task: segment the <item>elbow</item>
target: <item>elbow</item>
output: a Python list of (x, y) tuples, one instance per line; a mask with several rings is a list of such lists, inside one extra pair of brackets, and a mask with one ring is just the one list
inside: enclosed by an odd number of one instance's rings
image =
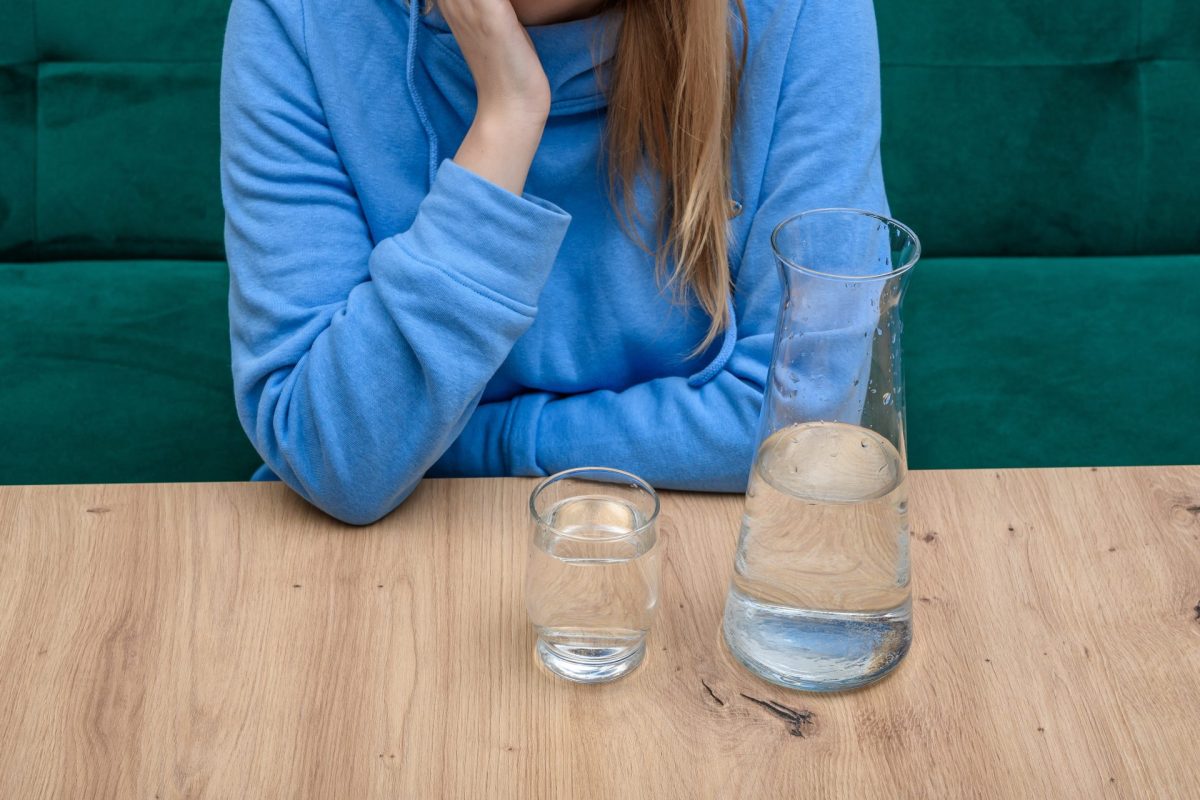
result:
[(317, 475), (310, 473), (303, 478), (293, 470), (285, 470), (288, 476), (281, 475), (287, 483), (305, 499), (323, 512), (344, 523), (355, 526), (368, 526), (380, 521), (402, 504), (415, 489), (421, 477), (401, 478), (397, 481), (378, 478), (372, 479), (366, 475), (341, 473)]
[(393, 511), (403, 501), (389, 502), (384, 502), (374, 499), (359, 500), (348, 502), (341, 499), (312, 498), (313, 504), (329, 515), (340, 521), (349, 525), (363, 527), (372, 525), (380, 521)]
[(282, 403), (268, 404), (261, 410), (258, 403), (243, 402), (238, 404), (243, 427), (266, 464), (279, 478), (302, 498), (331, 517), (350, 525), (365, 526), (378, 522), (398, 507), (415, 489), (424, 473), (417, 466), (380, 453), (372, 454), (369, 448), (317, 426), (290, 425)]
[(303, 497), (319, 509), (342, 522), (357, 526), (368, 526), (381, 520), (402, 504), (415, 489), (423, 473), (413, 465), (403, 465), (396, 459), (374, 458), (362, 448), (338, 446), (331, 443), (307, 442), (308, 446), (286, 448), (282, 460), (287, 468), (285, 480)]

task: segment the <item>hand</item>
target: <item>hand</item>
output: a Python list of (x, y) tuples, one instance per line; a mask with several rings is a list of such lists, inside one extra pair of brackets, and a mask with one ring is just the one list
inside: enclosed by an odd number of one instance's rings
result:
[(455, 157), (456, 162), (516, 194), (521, 193), (549, 113), (550, 92), (547, 78), (528, 34), (519, 21), (510, 0), (440, 0), (439, 8), (449, 25), (466, 59), (476, 85), (477, 109), (475, 118)]
[(476, 85), (478, 100), (478, 114), (499, 119), (511, 119), (518, 116), (543, 123), (549, 111), (550, 93), (547, 78), (528, 34), (520, 23), (510, 0), (439, 0), (438, 8), (448, 23), (466, 59)]

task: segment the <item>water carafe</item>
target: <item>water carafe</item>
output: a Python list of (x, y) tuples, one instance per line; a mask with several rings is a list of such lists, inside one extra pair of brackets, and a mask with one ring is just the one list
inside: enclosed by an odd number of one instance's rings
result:
[(842, 690), (870, 683), (896, 668), (912, 641), (904, 387), (901, 366), (901, 311), (907, 280), (921, 250), (916, 236), (906, 226), (870, 212), (850, 209), (821, 209), (793, 216), (777, 226), (771, 239), (784, 288), (734, 568), (723, 620), (725, 641), (733, 654), (754, 673), (786, 687), (815, 691)]

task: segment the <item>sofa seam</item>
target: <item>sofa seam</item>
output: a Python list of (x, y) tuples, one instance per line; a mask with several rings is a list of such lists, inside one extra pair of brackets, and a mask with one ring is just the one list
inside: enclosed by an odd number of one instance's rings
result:
[(1139, 155), (1136, 178), (1135, 191), (1136, 212), (1134, 216), (1133, 250), (1139, 254), (1142, 250), (1143, 232), (1146, 210), (1145, 202), (1148, 149), (1147, 138), (1147, 115), (1149, 111), (1147, 101), (1143, 52), (1145, 0), (1138, 0), (1134, 58), (1137, 88), (1137, 110)]
[(949, 60), (943, 61), (903, 61), (881, 60), (881, 67), (925, 68), (934, 69), (961, 69), (968, 68), (991, 69), (1044, 69), (1109, 67), (1132, 63), (1164, 62), (1169, 63), (1200, 63), (1200, 58), (1191, 58), (1171, 56), (1143, 56), (1139, 55), (1132, 58), (1123, 58), (1096, 60), (1026, 62), (974, 62)]
[(40, 134), (41, 104), (40, 100), (41, 88), (41, 70), (42, 66), (37, 12), (38, 4), (35, 0), (31, 4), (33, 44), (33, 54), (35, 59), (33, 99), (34, 103), (34, 143), (32, 165), (32, 210), (33, 224), (31, 248), (33, 256), (37, 258), (40, 254), (39, 210), (40, 206), (39, 195), (39, 163), (41, 159), (41, 148), (42, 138)]
[[(1200, 57), (1166, 56), (1143, 56), (1139, 57), (1074, 61), (998, 62), (989, 61), (973, 62), (957, 60), (934, 61), (880, 60), (881, 67), (946, 68), (1019, 69), (1023, 68), (1040, 69), (1102, 67), (1139, 62), (1200, 63)], [(37, 59), (39, 63), (54, 64), (66, 63), (99, 64), (221, 64), (220, 58), (61, 58)], [(602, 96), (601, 95), (557, 101), (566, 104)], [(1, 65), (12, 66), (27, 62), (19, 61), (5, 62)], [(302, 46), (306, 59), (308, 55), (307, 42), (302, 40)]]
[(167, 59), (139, 58), (57, 58), (43, 59), (39, 58), (37, 62), (41, 64), (81, 64), (104, 65), (140, 64), (163, 65), (186, 64), (206, 64), (218, 66), (222, 63), (220, 59), (206, 58), (171, 58)]

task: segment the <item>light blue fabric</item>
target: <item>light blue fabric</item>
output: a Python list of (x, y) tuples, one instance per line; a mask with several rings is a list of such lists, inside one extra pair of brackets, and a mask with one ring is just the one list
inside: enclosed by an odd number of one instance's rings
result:
[[(415, 82), (416, 47), (419, 36), (409, 36), (406, 55), (406, 83), (409, 95), (426, 136), (429, 164), (428, 163), (429, 185), (433, 184), (437, 171), (439, 151), (437, 135), (426, 112)], [(415, 0), (409, 5), (409, 30), (418, 30), (419, 17), (421, 4)]]
[[(731, 222), (734, 327), (697, 357), (688, 357), (709, 323), (694, 303), (676, 302), (654, 279), (653, 258), (623, 233), (609, 202), (601, 145), (606, 104), (602, 88), (611, 59), (617, 14), (529, 29), (551, 83), (552, 113), (522, 197), (515, 196), (449, 160), (474, 117), (475, 99), (470, 73), (447, 25), (436, 13), (413, 18), (402, 0), (233, 0), (225, 39), (221, 89), (221, 179), (225, 205), (233, 366), (238, 416), (265, 463), (256, 478), (279, 476), (310, 502), (349, 523), (370, 523), (400, 504), (424, 475), (540, 475), (584, 464), (622, 467), (663, 488), (740, 491), (746, 484), (781, 291), (768, 239), (776, 222), (807, 207), (850, 206), (886, 212), (880, 165), (878, 57), (871, 0), (749, 0), (748, 56), (736, 128), (733, 198), (742, 210)], [(656, 181), (648, 175), (636, 195), (649, 240)]]

